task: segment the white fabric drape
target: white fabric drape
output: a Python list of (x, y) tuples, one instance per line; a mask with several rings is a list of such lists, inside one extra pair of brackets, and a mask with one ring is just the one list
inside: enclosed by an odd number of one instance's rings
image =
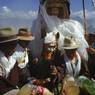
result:
[[(65, 19), (65, 20), (57, 18), (59, 17), (53, 16), (49, 16), (46, 11), (45, 9), (45, 5), (41, 6), (40, 5), (41, 10), (41, 14), (43, 17), (47, 26), (49, 31), (47, 32), (60, 32), (60, 35), (67, 36), (71, 36), (78, 40), (80, 42), (81, 46), (78, 50), (80, 54), (81, 55), (82, 55), (85, 60), (88, 60), (88, 55), (86, 49), (87, 48), (89, 47), (87, 42), (84, 36), (85, 31), (84, 31), (83, 27), (78, 21), (70, 19)], [(62, 42), (58, 44), (60, 45), (58, 46), (63, 46), (61, 45), (60, 44), (62, 44), (63, 39), (59, 41)], [(62, 47), (59, 47), (60, 50), (62, 50)]]
[(16, 48), (16, 50), (13, 55), (15, 59), (16, 59), (18, 63), (18, 67), (23, 68), (26, 66), (29, 60), (28, 57), (27, 49), (22, 48), (19, 44), (18, 44)]
[(79, 75), (81, 68), (81, 59), (78, 53), (79, 52), (76, 52), (77, 58), (77, 59), (76, 63), (72, 64), (71, 61), (72, 60), (69, 60), (66, 54), (64, 54), (64, 58), (66, 63), (66, 68), (67, 74), (68, 74), (75, 77)]
[[(39, 58), (41, 55), (42, 50), (43, 46), (43, 39), (41, 39), (41, 29), (42, 25), (41, 27), (42, 23), (41, 25), (42, 20), (41, 16), (39, 13), (38, 17), (34, 22), (32, 26), (31, 32), (32, 30), (33, 35), (35, 38), (36, 39), (32, 41), (29, 46), (31, 50), (32, 54), (34, 58), (37, 57)], [(43, 25), (43, 27), (44, 27), (44, 26)]]
[(11, 70), (14, 66), (16, 62), (16, 60), (14, 56), (13, 55), (7, 58), (4, 54), (4, 53), (0, 51), (0, 63), (3, 67), (5, 70), (5, 77), (7, 78)]
[[(82, 57), (86, 60), (88, 60), (88, 55), (86, 49), (87, 47), (88, 49), (88, 44), (86, 40), (85, 41), (84, 32), (85, 32), (82, 25), (78, 22), (79, 21), (68, 19), (70, 20), (64, 19), (66, 20), (62, 19), (57, 18), (59, 17), (53, 16), (49, 16), (46, 11), (45, 6), (45, 2), (44, 5), (40, 5), (40, 10), (38, 16), (38, 17), (35, 21), (32, 27), (32, 31), (34, 36), (35, 36), (35, 40), (31, 42), (30, 46), (31, 48), (32, 53), (34, 57), (38, 57), (42, 55), (41, 54), (43, 46), (44, 39), (41, 39), (41, 29), (42, 27), (46, 27), (49, 29), (46, 29), (48, 33), (51, 32), (55, 32), (55, 33), (59, 32), (60, 33), (60, 37), (58, 41), (58, 46), (59, 50), (63, 51), (62, 52), (64, 51), (63, 46), (64, 45), (63, 41), (65, 36), (71, 36), (75, 38), (80, 41), (81, 46), (78, 50), (78, 51)], [(44, 22), (44, 24), (41, 23)]]

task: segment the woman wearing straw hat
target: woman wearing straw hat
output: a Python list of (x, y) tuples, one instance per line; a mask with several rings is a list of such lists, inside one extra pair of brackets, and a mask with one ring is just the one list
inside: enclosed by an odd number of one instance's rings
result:
[(71, 37), (65, 37), (64, 40), (64, 47), (63, 45), (64, 53), (64, 62), (66, 66), (66, 74), (69, 74), (71, 76), (76, 77), (80, 75), (80, 74), (84, 74), (88, 72), (88, 68), (86, 64), (84, 63), (83, 62), (81, 57), (77, 51), (77, 49), (81, 47), (81, 46), (80, 42), (76, 39)]
[(76, 78), (80, 75), (86, 75), (88, 77), (89, 74), (87, 64), (85, 63), (84, 62), (81, 57), (77, 50), (77, 49), (81, 47), (81, 45), (78, 39), (76, 39), (70, 36), (66, 36), (64, 39), (63, 52), (64, 52), (62, 57), (63, 57), (62, 61), (66, 68), (64, 68), (65, 72), (65, 78), (63, 80), (63, 84), (62, 93), (65, 93), (67, 95), (81, 95), (79, 94), (80, 92), (79, 85), (77, 85), (77, 83), (75, 79), (78, 79)]
[[(34, 35), (33, 37), (32, 32), (28, 31), (27, 28), (20, 28), (17, 35), (18, 37), (18, 43), (16, 47), (16, 52), (15, 50), (14, 56), (16, 59), (18, 63), (18, 67), (22, 69), (23, 69), (24, 78), (22, 81), (22, 85), (26, 83), (27, 83), (28, 80), (29, 82), (31, 75), (31, 65), (33, 62), (32, 58), (33, 60), (32, 55), (30, 49), (28, 47), (29, 43), (34, 40)], [(25, 75), (24, 73), (25, 71), (26, 73)], [(35, 60), (34, 61), (35, 63)]]
[[(29, 43), (34, 40), (34, 35), (33, 37), (32, 32), (29, 31), (25, 28), (20, 28), (18, 34), (17, 33), (18, 39), (18, 43), (16, 49), (16, 53), (15, 51), (14, 56), (18, 57), (17, 58), (17, 60), (19, 64), (18, 66), (21, 68), (24, 68), (31, 59), (32, 58), (28, 58), (30, 53), (30, 51), (28, 47)], [(30, 55), (31, 57), (33, 56), (31, 55)]]
[[(16, 65), (17, 65), (16, 59), (13, 57), (13, 53), (15, 52), (16, 46), (17, 45), (17, 39), (19, 39), (17, 38), (15, 31), (12, 30), (11, 28), (2, 28), (2, 29), (0, 29), (0, 95), (6, 93), (5, 95), (16, 95), (17, 92), (18, 92), (18, 89), (16, 89), (17, 87), (16, 86), (18, 81), (18, 73), (17, 72), (18, 72), (18, 69)], [(16, 90), (12, 90), (12, 89), (16, 89)], [(10, 90), (12, 90), (11, 92)], [(9, 90), (10, 92), (8, 92)], [(8, 93), (6, 93), (7, 91)], [(14, 94), (13, 94), (14, 93)]]

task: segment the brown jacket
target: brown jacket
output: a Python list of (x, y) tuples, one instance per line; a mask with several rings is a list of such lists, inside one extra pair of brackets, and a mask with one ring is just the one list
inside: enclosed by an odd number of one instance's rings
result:
[(2, 95), (2, 94), (7, 92), (12, 89), (17, 88), (17, 86), (22, 87), (26, 82), (27, 84), (27, 81), (30, 76), (29, 72), (28, 71), (27, 67), (23, 68), (24, 69), (19, 68), (17, 62), (14, 67), (9, 74), (9, 76), (7, 78), (0, 76), (0, 95)]

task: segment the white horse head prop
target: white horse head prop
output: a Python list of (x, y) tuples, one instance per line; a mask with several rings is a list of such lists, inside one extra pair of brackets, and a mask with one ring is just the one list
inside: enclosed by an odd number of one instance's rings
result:
[[(63, 20), (65, 21), (61, 22), (60, 23), (57, 27), (57, 29), (60, 33), (62, 35), (65, 37), (67, 36), (71, 36), (76, 39), (80, 42), (81, 46), (78, 50), (81, 55), (82, 57), (83, 55), (83, 59), (87, 60), (88, 58), (86, 48), (88, 48), (88, 44), (84, 36), (84, 32), (85, 32), (82, 26), (78, 21), (72, 20)], [(63, 43), (63, 45), (64, 45), (64, 44)], [(62, 45), (61, 44), (61, 46), (62, 46)]]
[(44, 40), (43, 50), (43, 54), (45, 58), (45, 59), (50, 60), (54, 59), (54, 55), (57, 49), (58, 49), (58, 45), (59, 33), (57, 32), (58, 33), (54, 32), (49, 32), (51, 33), (47, 33)]
[(46, 37), (45, 38), (44, 43), (48, 44), (51, 43), (56, 43), (59, 38), (59, 33), (57, 32), (49, 32), (51, 33), (46, 33)]

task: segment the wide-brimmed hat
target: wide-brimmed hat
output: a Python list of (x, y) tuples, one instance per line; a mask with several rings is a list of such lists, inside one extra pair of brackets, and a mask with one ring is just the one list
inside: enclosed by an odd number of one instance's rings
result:
[(25, 28), (21, 28), (20, 30), (19, 28), (19, 33), (17, 35), (19, 39), (19, 40), (23, 40), (30, 41), (34, 40), (35, 37), (32, 35), (32, 32), (30, 32)]
[(76, 49), (80, 47), (81, 47), (81, 46), (80, 42), (76, 39), (71, 37), (65, 37), (64, 40), (64, 44), (63, 48), (66, 49)]
[(0, 31), (0, 43), (3, 43), (13, 41), (18, 39), (16, 32), (11, 28), (1, 28)]

